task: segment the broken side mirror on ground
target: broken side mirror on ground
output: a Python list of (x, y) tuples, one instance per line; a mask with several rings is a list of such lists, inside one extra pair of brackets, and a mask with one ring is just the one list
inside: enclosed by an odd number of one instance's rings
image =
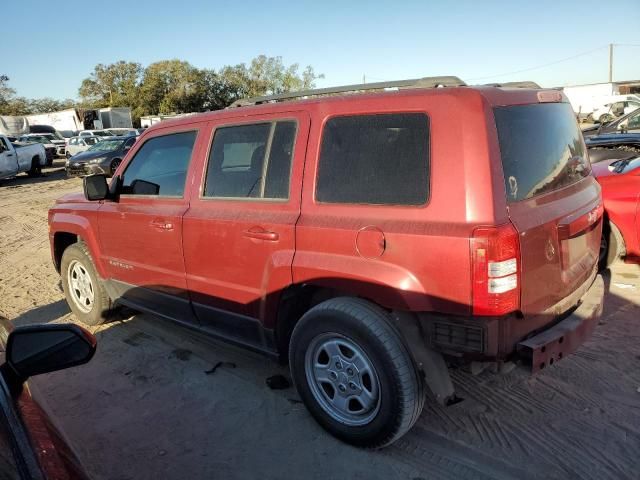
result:
[(107, 181), (106, 175), (102, 174), (97, 174), (84, 177), (83, 182), (83, 186), (85, 198), (90, 201), (104, 200), (109, 196), (109, 187)]
[(32, 376), (52, 372), (87, 363), (94, 355), (97, 343), (96, 339), (91, 333), (79, 326), (72, 324), (57, 324), (53, 325), (37, 325), (17, 327), (8, 335), (6, 350), (6, 363), (0, 368), (8, 383), (23, 382)]

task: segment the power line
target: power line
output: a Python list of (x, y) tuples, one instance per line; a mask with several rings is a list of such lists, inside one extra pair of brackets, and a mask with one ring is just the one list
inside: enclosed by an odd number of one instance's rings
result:
[(608, 46), (602, 46), (592, 50), (551, 62), (533, 67), (528, 68), (515, 71), (507, 72), (494, 75), (479, 77), (468, 79), (470, 81), (482, 80), (487, 79), (504, 76), (516, 74), (530, 71), (542, 68), (560, 63), (593, 53), (600, 50), (608, 48)]

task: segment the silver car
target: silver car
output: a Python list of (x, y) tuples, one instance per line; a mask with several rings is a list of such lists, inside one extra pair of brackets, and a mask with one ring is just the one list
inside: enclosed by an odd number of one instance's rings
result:
[(102, 140), (102, 137), (96, 136), (76, 136), (70, 138), (67, 146), (66, 153), (66, 157), (69, 158), (79, 153), (86, 151), (88, 148)]

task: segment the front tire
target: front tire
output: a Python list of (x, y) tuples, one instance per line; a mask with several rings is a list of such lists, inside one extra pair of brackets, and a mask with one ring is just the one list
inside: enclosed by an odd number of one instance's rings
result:
[(425, 398), (423, 381), (401, 336), (391, 323), (389, 316), (383, 309), (362, 299), (343, 297), (328, 300), (312, 308), (299, 321), (292, 334), (289, 353), (291, 373), (301, 398), (316, 421), (333, 435), (350, 444), (370, 448), (382, 448), (394, 442), (411, 428), (421, 413)]
[(122, 160), (120, 159), (115, 159), (111, 162), (110, 169), (110, 176), (113, 176), (115, 173)]
[(61, 268), (62, 284), (67, 303), (78, 320), (89, 326), (98, 326), (110, 318), (112, 311), (111, 301), (105, 290), (103, 285), (97, 274), (89, 253), (83, 243), (77, 243), (70, 246), (64, 251), (61, 261)]

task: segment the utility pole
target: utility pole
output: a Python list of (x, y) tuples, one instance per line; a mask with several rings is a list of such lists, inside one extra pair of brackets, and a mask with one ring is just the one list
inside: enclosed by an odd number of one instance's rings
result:
[(609, 44), (609, 83), (613, 83), (613, 50), (614, 44)]
[(362, 79), (363, 77), (362, 83), (365, 84), (366, 84), (366, 77), (364, 73), (363, 75)]

